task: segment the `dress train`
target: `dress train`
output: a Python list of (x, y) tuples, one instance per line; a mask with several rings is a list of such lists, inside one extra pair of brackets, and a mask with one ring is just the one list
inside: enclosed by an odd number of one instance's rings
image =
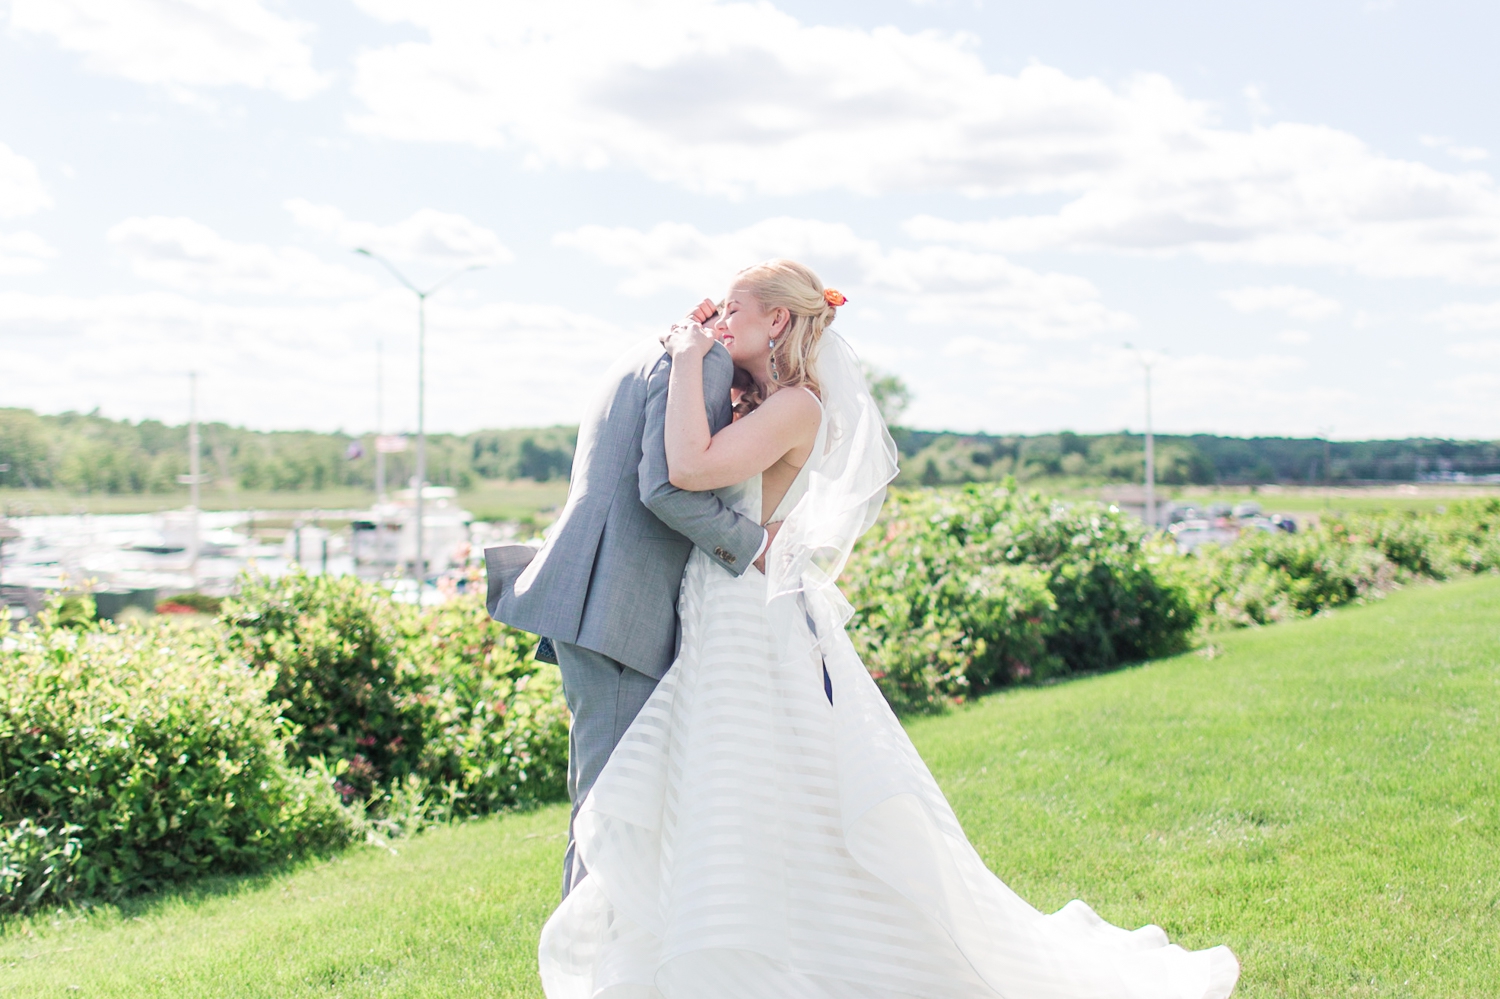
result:
[[(735, 579), (695, 551), (684, 578), (680, 607), (684, 631), (681, 654), (610, 758), (575, 820), (577, 850), (589, 873), (547, 922), (540, 946), (541, 975), (548, 999), (871, 999), (1001, 997), (1008, 999), (1224, 999), (1234, 990), (1239, 964), (1226, 946), (1191, 953), (1171, 943), (1156, 925), (1129, 931), (1107, 924), (1079, 900), (1050, 915), (1035, 910), (988, 870), (965, 836), (943, 794), (866, 671), (837, 620), (781, 620), (768, 608), (765, 577), (753, 571)], [(832, 703), (824, 693), (824, 665), (832, 682)]]

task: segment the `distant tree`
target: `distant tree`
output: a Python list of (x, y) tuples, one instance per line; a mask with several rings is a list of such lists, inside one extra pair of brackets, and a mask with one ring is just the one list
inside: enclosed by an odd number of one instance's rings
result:
[(521, 477), (530, 478), (538, 482), (547, 482), (555, 476), (566, 478), (571, 472), (571, 455), (562, 449), (555, 447), (550, 448), (539, 446), (533, 438), (527, 437), (521, 441), (519, 458), (517, 469)]
[(887, 425), (895, 425), (911, 401), (911, 391), (901, 378), (893, 374), (882, 372), (867, 363), (864, 367), (865, 375), (871, 394)]

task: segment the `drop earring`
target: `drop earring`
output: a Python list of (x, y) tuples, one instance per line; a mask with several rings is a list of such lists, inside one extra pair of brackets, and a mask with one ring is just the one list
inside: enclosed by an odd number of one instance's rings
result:
[(769, 341), (770, 354), (769, 363), (770, 374), (773, 382), (779, 382), (779, 375), (776, 362), (776, 356), (775, 354), (776, 342), (774, 338)]

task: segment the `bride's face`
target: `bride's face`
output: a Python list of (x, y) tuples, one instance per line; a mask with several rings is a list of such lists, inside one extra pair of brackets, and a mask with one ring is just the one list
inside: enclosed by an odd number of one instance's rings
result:
[(784, 329), (790, 316), (785, 308), (764, 309), (754, 294), (748, 288), (734, 287), (728, 293), (713, 326), (713, 333), (726, 347), (736, 366), (754, 371), (769, 358), (771, 340)]

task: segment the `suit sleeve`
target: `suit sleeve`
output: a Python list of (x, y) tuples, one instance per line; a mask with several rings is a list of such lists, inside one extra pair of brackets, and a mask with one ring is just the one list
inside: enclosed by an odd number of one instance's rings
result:
[[(642, 503), (666, 525), (683, 535), (736, 577), (750, 567), (763, 543), (764, 529), (755, 521), (730, 509), (712, 491), (694, 492), (680, 489), (670, 484), (664, 437), (666, 408), (671, 359), (664, 353), (648, 377), (639, 479)], [(724, 348), (716, 346), (704, 357), (704, 395), (710, 429), (715, 433), (730, 421), (729, 391), (733, 372), (732, 362)]]

